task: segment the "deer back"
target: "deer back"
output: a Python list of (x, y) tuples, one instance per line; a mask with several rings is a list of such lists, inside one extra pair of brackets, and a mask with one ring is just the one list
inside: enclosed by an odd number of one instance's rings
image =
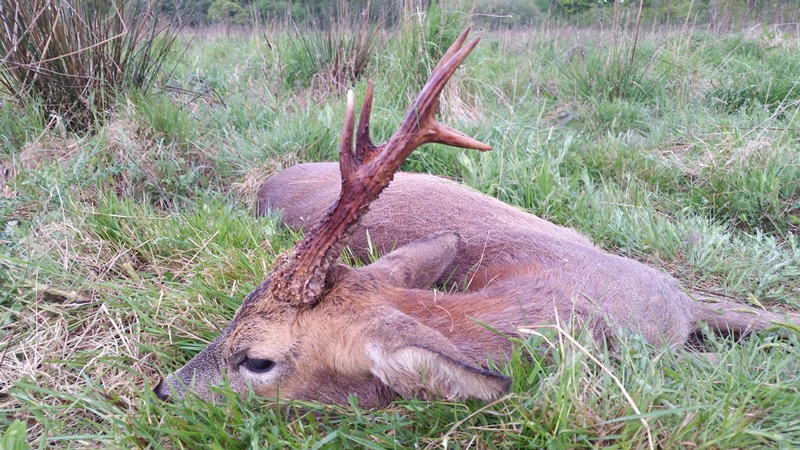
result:
[[(588, 239), (571, 229), (559, 226), (497, 200), (437, 176), (412, 173), (396, 173), (393, 182), (371, 206), (369, 210), (352, 229), (349, 241), (352, 250), (360, 257), (366, 257), (370, 241), (377, 251), (383, 254), (414, 240), (446, 230), (459, 232), (465, 245), (457, 259), (458, 266), (453, 278), (463, 280), (475, 263), (485, 266), (492, 265), (502, 260), (520, 260), (537, 259), (551, 263), (567, 257), (570, 252), (596, 249)], [(257, 214), (262, 216), (272, 210), (281, 211), (283, 225), (300, 230), (318, 222), (326, 213), (330, 204), (338, 197), (341, 189), (339, 170), (336, 163), (309, 163), (293, 166), (271, 176), (262, 186), (258, 193)]]

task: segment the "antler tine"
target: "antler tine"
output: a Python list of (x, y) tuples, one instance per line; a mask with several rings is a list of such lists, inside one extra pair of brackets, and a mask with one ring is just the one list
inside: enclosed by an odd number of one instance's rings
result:
[(369, 126), (373, 96), (373, 84), (370, 79), (368, 82), (364, 100), (359, 118), (357, 135), (356, 140), (356, 159), (362, 164), (371, 160), (375, 149), (376, 148), (371, 140)]
[(360, 162), (360, 158), (354, 157), (352, 148), (353, 138), (353, 129), (355, 117), (354, 106), (355, 100), (355, 96), (352, 90), (348, 90), (346, 98), (346, 102), (345, 117), (340, 140), (339, 151), (339, 164), (341, 173), (348, 173), (354, 170)]
[[(387, 159), (386, 170), (396, 171), (411, 152), (416, 148), (426, 143), (439, 143), (451, 146), (487, 151), (493, 149), (489, 146), (473, 139), (454, 129), (435, 121), (434, 116), (439, 97), (445, 85), (458, 67), (477, 44), (481, 38), (472, 39), (465, 47), (460, 48), (467, 35), (463, 32), (448, 50), (414, 102), (409, 113), (400, 125), (396, 133), (385, 143), (378, 147), (381, 154), (380, 160)], [(453, 55), (446, 61), (444, 60), (449, 55)]]
[[(411, 112), (413, 113), (420, 99), (427, 95), (431, 96), (433, 100), (430, 110), (432, 115), (435, 110), (441, 90), (457, 68), (479, 41), (479, 37), (469, 43), (467, 48), (460, 59), (452, 66), (452, 70), (443, 70), (443, 68), (461, 49), (471, 29), (466, 27), (451, 45), (433, 71), (431, 76), (413, 104)], [(358, 124), (358, 129), (356, 141), (356, 158), (361, 164), (366, 164), (372, 161), (384, 146), (376, 147), (371, 140), (369, 129), (369, 123), (373, 98), (373, 82), (369, 80)], [(435, 123), (442, 138), (434, 142), (465, 148), (472, 148), (484, 151), (491, 150), (491, 147), (471, 139), (463, 141), (464, 134), (440, 124)], [(434, 79), (435, 75), (441, 72), (447, 73), (439, 88), (429, 95), (426, 90)], [(451, 137), (455, 133), (455, 138)]]
[(482, 151), (490, 151), (492, 147), (469, 137), (459, 131), (435, 121), (434, 114), (442, 90), (455, 71), (479, 42), (481, 38), (475, 38), (464, 47), (456, 52), (460, 45), (466, 38), (467, 29), (459, 37), (446, 53), (445, 57), (454, 52), (453, 56), (447, 61), (442, 60), (419, 96), (417, 101), (425, 99), (424, 91), (430, 88), (432, 92), (427, 103), (427, 109), (425, 109), (426, 102), (420, 101), (419, 109), (420, 115), (425, 114), (431, 125), (431, 133), (420, 133), (424, 139), (419, 145), (430, 142), (463, 148), (475, 149)]
[(469, 27), (462, 31), (459, 35), (455, 41), (451, 45), (445, 53), (437, 65), (432, 73), (438, 72), (444, 64), (448, 62), (456, 52), (460, 49), (465, 41), (470, 31)]
[(295, 307), (312, 306), (317, 303), (324, 288), (328, 269), (343, 247), (342, 240), (350, 228), (366, 211), (369, 205), (391, 181), (394, 174), (413, 150), (423, 144), (432, 142), (484, 151), (492, 148), (434, 120), (434, 114), (439, 97), (445, 84), (478, 42), (478, 37), (462, 48), (468, 32), (467, 28), (445, 54), (395, 133), (387, 142), (378, 147), (373, 146), (369, 136), (369, 120), (373, 95), (372, 82), (368, 84), (357, 132), (355, 155), (352, 147), (354, 119), (354, 94), (348, 91), (344, 123), (340, 145), (340, 165), (342, 180), (342, 190), (338, 199), (320, 223), (308, 232), (303, 241), (296, 245), (294, 255), (278, 257), (275, 269), (270, 277), (268, 298), (287, 302)]

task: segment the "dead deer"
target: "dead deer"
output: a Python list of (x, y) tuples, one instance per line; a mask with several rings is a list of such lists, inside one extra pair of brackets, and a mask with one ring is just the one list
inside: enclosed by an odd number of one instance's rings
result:
[[(635, 330), (654, 343), (679, 344), (703, 322), (718, 330), (743, 331), (764, 328), (782, 319), (778, 315), (752, 310), (733, 303), (717, 303), (710, 308), (691, 299), (670, 276), (632, 260), (602, 252), (574, 230), (563, 228), (442, 179), (426, 175), (400, 174), (367, 213), (367, 208), (389, 183), (407, 156), (420, 145), (431, 142), (484, 151), (492, 148), (435, 121), (434, 112), (443, 87), (479, 40), (465, 44), (467, 29), (446, 53), (393, 136), (377, 148), (368, 137), (373, 85), (368, 86), (361, 113), (353, 152), (354, 96), (348, 93), (339, 164), (307, 164), (291, 168), (270, 178), (260, 193), (261, 207), (276, 207), (283, 211), (286, 224), (307, 227), (305, 237), (287, 254), (277, 257), (274, 270), (243, 302), (229, 325), (214, 342), (153, 389), (159, 398), (183, 397), (188, 389), (206, 400), (215, 398), (210, 387), (228, 381), (232, 390), (243, 393), (250, 389), (261, 396), (346, 404), (352, 394), (364, 408), (383, 404), (397, 397), (492, 400), (509, 390), (510, 378), (495, 370), (489, 361), (500, 361), (512, 351), (508, 336), (514, 336), (520, 326), (547, 323), (557, 317), (574, 319), (600, 338), (610, 336), (620, 328)], [(363, 255), (366, 250), (365, 229), (381, 251), (400, 247), (366, 266), (354, 269), (338, 261), (349, 234), (351, 247)], [(445, 294), (429, 288), (445, 278), (469, 280), (465, 290)]]

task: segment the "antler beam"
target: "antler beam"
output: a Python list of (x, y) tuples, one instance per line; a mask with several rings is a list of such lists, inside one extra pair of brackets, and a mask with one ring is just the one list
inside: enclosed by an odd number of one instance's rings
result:
[(272, 298), (287, 302), (296, 307), (307, 307), (316, 304), (324, 288), (325, 279), (329, 266), (340, 255), (343, 239), (352, 225), (365, 213), (369, 205), (391, 181), (394, 174), (415, 149), (426, 143), (438, 143), (451, 146), (487, 151), (493, 148), (436, 121), (434, 115), (442, 89), (458, 67), (479, 42), (479, 37), (464, 45), (469, 29), (465, 29), (459, 36), (440, 61), (393, 136), (381, 146), (374, 146), (369, 135), (369, 124), (374, 86), (369, 81), (359, 121), (354, 153), (353, 148), (353, 132), (355, 117), (353, 92), (348, 92), (345, 116), (339, 150), (342, 190), (339, 199), (320, 223), (307, 233), (303, 241), (296, 246), (293, 255), (280, 257), (270, 278)]

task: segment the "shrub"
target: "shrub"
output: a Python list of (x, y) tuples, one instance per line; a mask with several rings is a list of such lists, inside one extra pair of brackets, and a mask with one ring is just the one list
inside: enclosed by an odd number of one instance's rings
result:
[(35, 100), (46, 115), (59, 117), (70, 131), (86, 130), (105, 115), (118, 93), (134, 88), (145, 91), (150, 88), (176, 37), (177, 21), (159, 23), (160, 0), (123, 0), (116, 2), (89, 0), (0, 0), (0, 20), (4, 25), (0, 35), (0, 86), (24, 105)]
[(234, 25), (247, 25), (251, 20), (250, 16), (247, 10), (241, 6), (229, 0), (214, 0), (211, 4), (208, 11), (208, 18), (210, 22), (231, 24)]

